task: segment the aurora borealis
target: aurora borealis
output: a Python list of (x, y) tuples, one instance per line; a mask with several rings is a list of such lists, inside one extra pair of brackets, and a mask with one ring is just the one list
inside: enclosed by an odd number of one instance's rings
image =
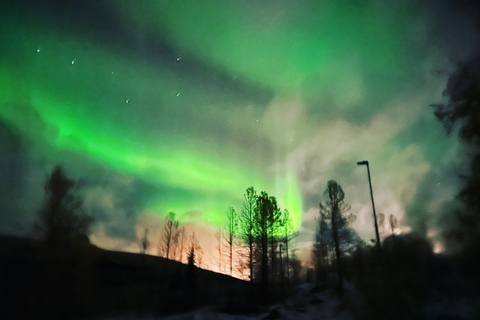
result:
[(439, 100), (447, 78), (436, 70), (447, 70), (469, 53), (474, 35), (472, 25), (450, 1), (309, 1), (221, 1), (52, 1), (4, 1), (1, 6), (0, 93), (1, 174), (5, 183), (2, 203), (5, 217), (2, 232), (20, 232), (22, 222), (31, 222), (42, 197), (42, 182), (55, 163), (62, 163), (69, 174), (85, 183), (86, 204), (106, 238), (135, 239), (135, 225), (142, 225), (147, 217), (161, 221), (170, 210), (177, 213), (181, 222), (216, 227), (221, 225), (228, 205), (240, 209), (245, 189), (250, 186), (277, 196), (282, 207), (287, 207), (304, 236), (300, 242), (311, 240), (312, 224), (318, 203), (327, 181), (333, 179), (341, 183), (358, 218), (355, 228), (365, 238), (370, 237), (371, 216), (364, 169), (355, 167), (356, 160), (370, 160), (379, 211), (397, 215), (404, 226), (414, 228), (418, 220), (425, 218), (434, 226), (432, 214), (453, 196), (460, 182), (457, 176), (462, 170), (461, 147), (455, 137), (447, 137), (427, 106)]

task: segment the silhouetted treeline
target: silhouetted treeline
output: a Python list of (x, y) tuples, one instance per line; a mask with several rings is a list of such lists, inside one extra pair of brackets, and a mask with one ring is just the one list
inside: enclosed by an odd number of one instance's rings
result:
[(419, 234), (413, 233), (397, 235), (391, 235), (382, 242), (382, 264), (378, 262), (376, 249), (370, 245), (357, 250), (350, 256), (344, 258), (345, 279), (348, 285), (344, 302), (352, 312), (356, 319), (478, 319), (480, 315), (479, 293), (477, 285), (471, 281), (470, 275), (464, 273), (462, 263), (457, 256), (438, 254), (434, 254), (430, 241)]
[(339, 184), (332, 180), (327, 183), (320, 205), (320, 209), (312, 255), (317, 280), (329, 286), (338, 288), (342, 303), (349, 308), (357, 319), (476, 319), (480, 314), (480, 307), (476, 307), (480, 298), (475, 282), (471, 282), (471, 273), (464, 273), (466, 265), (462, 255), (438, 255), (433, 253), (432, 245), (429, 240), (415, 233), (395, 235), (393, 231), (398, 227), (395, 218), (388, 218), (392, 234), (385, 238), (381, 245), (381, 260), (375, 247), (365, 244), (348, 225), (356, 218), (350, 213), (350, 206), (344, 202), (345, 195)]
[[(480, 55), (477, 50), (476, 55), (468, 61), (459, 63), (454, 71), (449, 77), (446, 88), (442, 94), (448, 98), (447, 102), (432, 105), (435, 109), (435, 114), (444, 126), (449, 135), (456, 128), (459, 135), (467, 146), (470, 158), (470, 172), (464, 176), (465, 185), (456, 197), (463, 206), (452, 210), (444, 220), (446, 224), (441, 226), (447, 250), (458, 253), (464, 274), (468, 274), (470, 278), (480, 285), (480, 164)], [(478, 2), (474, 7), (479, 8)]]
[[(141, 254), (114, 252), (100, 249), (90, 244), (88, 239), (89, 229), (92, 219), (83, 209), (76, 182), (68, 178), (61, 167), (57, 165), (47, 179), (45, 186), (45, 203), (39, 212), (36, 230), (41, 236), (40, 240), (0, 236), (0, 317), (4, 319), (64, 319), (93, 318), (130, 313), (141, 315), (155, 315), (186, 311), (205, 304), (213, 305), (219, 308), (246, 306), (252, 309), (252, 297), (251, 284), (240, 280), (200, 269), (195, 266), (200, 256), (201, 250), (194, 233), (186, 240), (184, 229), (180, 229), (174, 213), (169, 215), (160, 244), (161, 252), (172, 260), (145, 254), (149, 244), (147, 228), (141, 240)], [(188, 266), (173, 260), (182, 258), (184, 247), (188, 254)], [(253, 302), (261, 298), (254, 290)]]
[(435, 109), (435, 114), (444, 126), (448, 134), (452, 132), (454, 127), (458, 127), (458, 134), (469, 147), (471, 159), (470, 172), (465, 178), (466, 184), (457, 197), (464, 205), (464, 207), (451, 213), (456, 218), (455, 224), (446, 229), (445, 235), (448, 241), (447, 245), (453, 246), (455, 249), (476, 247), (479, 251), (480, 229), (480, 199), (479, 194), (480, 188), (480, 69), (480, 55), (467, 62), (460, 63), (455, 71), (450, 76), (443, 94), (449, 100), (445, 103), (432, 105)]
[[(229, 271), (233, 274), (234, 254), (238, 255), (238, 271), (243, 274), (244, 268), (248, 268), (250, 281), (261, 283), (263, 303), (269, 301), (269, 295), (279, 285), (281, 290), (285, 284), (290, 283), (292, 265), (291, 248), (289, 244), (293, 236), (292, 218), (286, 209), (282, 211), (275, 197), (262, 190), (259, 194), (252, 186), (246, 189), (240, 215), (236, 215), (235, 209), (231, 207), (227, 210), (225, 227), (219, 235), (219, 265), (221, 265), (221, 243), (222, 235), (227, 245)], [(235, 243), (240, 249), (235, 252), (233, 248)], [(282, 290), (276, 292), (284, 292)]]

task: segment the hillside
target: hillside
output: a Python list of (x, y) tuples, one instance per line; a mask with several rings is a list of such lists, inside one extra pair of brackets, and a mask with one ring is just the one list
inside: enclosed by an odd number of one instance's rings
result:
[(52, 248), (42, 242), (23, 238), (0, 236), (0, 313), (10, 319), (56, 319), (95, 318), (99, 316), (109, 316), (133, 312), (139, 315), (161, 315), (187, 311), (207, 304), (222, 307), (233, 304), (241, 306), (249, 304), (249, 293), (257, 290), (249, 290), (249, 283), (235, 278), (194, 267), (190, 269), (187, 265), (153, 256), (104, 250), (90, 245), (67, 246)]

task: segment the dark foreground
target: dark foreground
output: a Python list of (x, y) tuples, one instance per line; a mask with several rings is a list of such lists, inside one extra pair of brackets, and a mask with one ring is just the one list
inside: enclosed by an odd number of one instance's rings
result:
[(240, 308), (251, 303), (249, 293), (257, 291), (251, 290), (248, 283), (231, 277), (153, 256), (103, 250), (90, 245), (80, 245), (60, 247), (51, 247), (42, 242), (22, 238), (0, 237), (0, 312), (2, 319), (84, 319), (114, 316), (119, 314), (152, 315), (165, 315), (192, 310), (206, 304), (221, 306), (236, 304)]

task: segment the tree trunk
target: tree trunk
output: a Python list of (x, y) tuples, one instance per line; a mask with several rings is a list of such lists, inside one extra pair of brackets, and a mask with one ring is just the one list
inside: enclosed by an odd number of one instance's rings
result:
[(233, 245), (234, 244), (230, 243), (230, 276), (234, 275), (233, 274)]
[(253, 237), (251, 237), (249, 241), (249, 250), (250, 250), (249, 255), (249, 259), (250, 277), (250, 282), (253, 282)]
[(282, 256), (282, 245), (281, 242), (279, 246), (280, 270), (280, 281), (281, 293), (281, 297), (282, 303), (284, 300), (284, 274)]
[(337, 227), (336, 222), (338, 212), (338, 208), (334, 208), (332, 215), (332, 228), (335, 245), (336, 256), (337, 260), (337, 270), (339, 281), (339, 297), (343, 296), (343, 273), (341, 261), (341, 254), (339, 244), (339, 240)]
[(267, 240), (268, 240), (265, 234), (261, 236), (262, 254), (262, 264), (261, 268), (262, 276), (262, 280), (263, 296), (266, 301), (264, 302), (268, 301), (268, 249), (268, 245)]
[(275, 239), (273, 235), (272, 234), (270, 243), (271, 259), (271, 265), (272, 283), (271, 281), (272, 290), (274, 290), (276, 280), (275, 274), (276, 276), (276, 260), (275, 243)]
[(290, 267), (289, 260), (288, 241), (289, 243), (288, 235), (287, 233), (286, 240), (286, 283), (289, 284), (290, 277), (289, 268)]

